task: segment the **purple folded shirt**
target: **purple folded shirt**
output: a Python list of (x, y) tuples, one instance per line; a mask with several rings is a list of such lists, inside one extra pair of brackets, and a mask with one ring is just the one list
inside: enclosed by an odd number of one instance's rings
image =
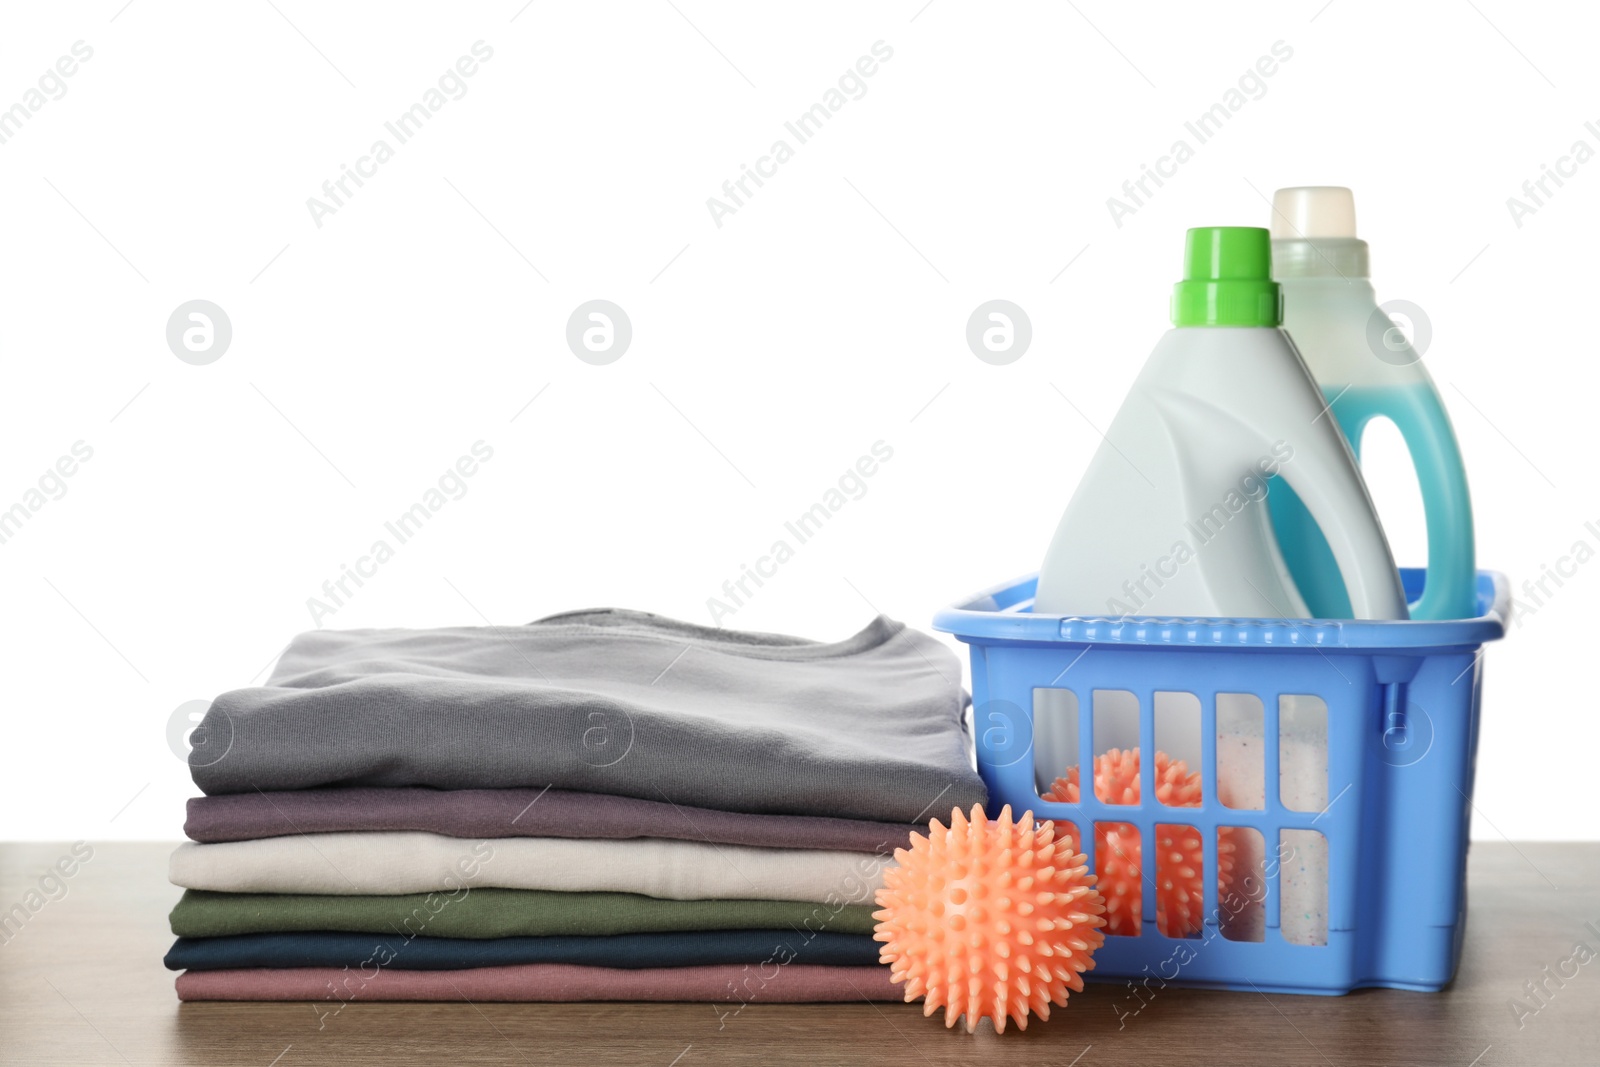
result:
[(764, 964), (625, 969), (559, 964), (532, 964), (431, 971), (373, 968), (370, 975), (351, 968), (329, 967), (187, 971), (175, 979), (179, 1000), (305, 1001), (334, 1014), (348, 1001), (567, 1002), (576, 1001), (670, 1001), (756, 1003), (903, 1001), (903, 989), (891, 983), (889, 966), (827, 966), (773, 961)]
[(887, 854), (908, 844), (912, 825), (826, 817), (744, 814), (620, 796), (549, 789), (492, 789), (440, 790), (423, 787), (338, 787), (302, 790), (229, 794), (189, 799), (185, 834), (197, 842), (226, 842), (300, 834), (352, 831), (426, 831), (459, 838), (548, 837), (599, 839), (659, 838), (766, 847), (855, 851)]

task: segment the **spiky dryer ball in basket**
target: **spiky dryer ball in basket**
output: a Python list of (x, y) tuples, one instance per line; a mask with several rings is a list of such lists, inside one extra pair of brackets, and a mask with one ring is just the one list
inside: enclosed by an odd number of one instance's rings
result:
[[(1184, 826), (1157, 824), (1157, 841), (1160, 861), (1149, 875), (1156, 888), (1156, 918), (1159, 931), (1168, 937), (1187, 937), (1201, 930), (1203, 906), (1203, 849), (1200, 831)], [(1106, 901), (1107, 930), (1112, 934), (1135, 935), (1140, 926), (1143, 879), (1141, 842), (1137, 829), (1129, 823), (1105, 822), (1096, 824), (1096, 860), (1099, 888)], [(1136, 805), (1140, 802), (1140, 759), (1138, 747), (1125, 750), (1113, 748), (1094, 759), (1095, 795), (1102, 803)], [(1189, 772), (1185, 763), (1157, 750), (1155, 780), (1157, 800), (1169, 807), (1198, 807), (1202, 799), (1201, 775)], [(1080, 799), (1078, 767), (1073, 767), (1066, 776), (1058, 777), (1042, 798), (1076, 804)], [(1081, 847), (1074, 824), (1063, 821), (1057, 830), (1075, 851)], [(1223, 864), (1231, 870), (1230, 856), (1222, 856)]]
[(943, 1007), (948, 1028), (963, 1014), (970, 1033), (985, 1016), (1003, 1033), (1009, 1018), (1025, 1030), (1030, 1013), (1048, 1020), (1050, 1005), (1065, 1007), (1069, 990), (1082, 991), (1082, 973), (1093, 968), (1092, 954), (1103, 942), (1103, 903), (1080, 853), (1056, 836), (1050, 821), (1035, 822), (1031, 812), (1014, 821), (1009, 805), (992, 821), (975, 805), (969, 818), (954, 808), (949, 829), (932, 819), (927, 835), (912, 834), (910, 849), (896, 849), (897, 866), (888, 868), (876, 897), (880, 959), (891, 966), (892, 981), (905, 983), (905, 1001), (925, 998), (925, 1017)]

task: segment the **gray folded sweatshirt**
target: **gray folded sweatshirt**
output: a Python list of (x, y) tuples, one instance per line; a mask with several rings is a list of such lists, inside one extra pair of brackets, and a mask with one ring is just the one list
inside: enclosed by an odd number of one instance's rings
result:
[(986, 790), (971, 765), (959, 660), (935, 639), (880, 616), (854, 637), (835, 643), (702, 627), (632, 610), (605, 609), (556, 615), (524, 626), (306, 632), (294, 639), (265, 684), (218, 696), (196, 732), (189, 760), (194, 781), (207, 795), (345, 785), (428, 786), (442, 789), (550, 787), (615, 794), (739, 812), (838, 816), (889, 821), (924, 820), (986, 800)]

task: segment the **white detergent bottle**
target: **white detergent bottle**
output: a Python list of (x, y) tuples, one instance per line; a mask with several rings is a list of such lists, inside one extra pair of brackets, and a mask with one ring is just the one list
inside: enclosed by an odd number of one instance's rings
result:
[[(1272, 222), (1274, 273), (1284, 292), (1284, 323), (1326, 398), (1325, 402), (1359, 458), (1363, 430), (1374, 417), (1388, 417), (1401, 432), (1415, 468), (1426, 518), (1428, 555), (1425, 587), (1410, 616), (1421, 619), (1454, 619), (1476, 615), (1476, 596), (1473, 519), (1466, 473), (1451, 423), (1442, 401), (1418, 353), (1379, 306), (1368, 278), (1368, 246), (1357, 237), (1352, 191), (1342, 187), (1296, 187), (1276, 191)], [(1270, 503), (1276, 535), (1294, 582), (1315, 616), (1334, 618), (1350, 616), (1339, 572), (1321, 537), (1292, 493), (1273, 493)]]
[(1162, 337), (1136, 380), (1064, 513), (1040, 570), (1034, 612), (1092, 616), (1235, 617), (1306, 617), (1309, 613), (1279, 554), (1265, 503), (1269, 478), (1276, 475), (1293, 488), (1329, 544), (1356, 619), (1404, 619), (1407, 608), (1389, 548), (1350, 449), (1334, 420), (1325, 416), (1323, 397), (1281, 325), (1281, 290), (1271, 278), (1271, 246), (1267, 229), (1213, 226), (1187, 231), (1184, 279), (1175, 286), (1171, 308), (1174, 327)]

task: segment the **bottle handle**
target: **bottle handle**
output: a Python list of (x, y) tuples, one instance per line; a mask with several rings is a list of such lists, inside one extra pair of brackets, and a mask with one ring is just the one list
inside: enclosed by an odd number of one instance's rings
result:
[[(1411, 609), (1412, 619), (1458, 619), (1476, 616), (1475, 547), (1470, 494), (1458, 445), (1448, 415), (1430, 381), (1393, 395), (1393, 409), (1373, 413), (1389, 417), (1400, 431), (1408, 451), (1421, 492), (1426, 526), (1428, 557), (1424, 592)], [(1346, 430), (1356, 452), (1361, 434), (1367, 420)]]
[(1330, 547), (1348, 595), (1353, 616), (1358, 619), (1403, 619), (1408, 617), (1392, 555), (1354, 458), (1337, 426), (1330, 417), (1315, 424), (1311, 432), (1332, 435), (1327, 447), (1306, 447), (1281, 466), (1280, 474), (1303, 503)]

